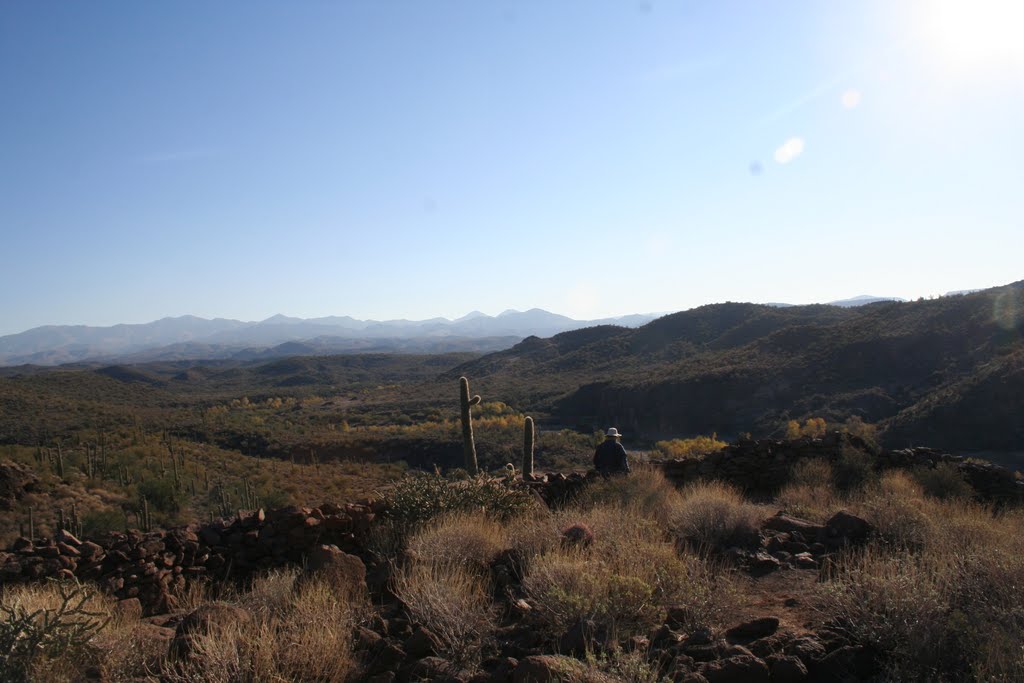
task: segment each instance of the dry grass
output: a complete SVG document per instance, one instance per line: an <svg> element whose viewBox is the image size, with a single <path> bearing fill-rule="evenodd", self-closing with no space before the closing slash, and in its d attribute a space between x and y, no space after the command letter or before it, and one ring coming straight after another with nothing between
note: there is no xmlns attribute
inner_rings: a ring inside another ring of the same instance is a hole
<svg viewBox="0 0 1024 683"><path fill-rule="evenodd" d="M589 619L618 638L647 632L662 621L668 606L685 606L693 613L695 621L703 622L713 617L715 581L703 562L694 556L677 554L674 544L655 521L641 516L634 510L611 507L599 507L588 510L566 511L557 516L563 527L573 522L586 524L594 533L594 542L586 548L554 546L531 560L522 586L538 608L539 625L554 634L563 632L582 619Z"/></svg>
<svg viewBox="0 0 1024 683"><path fill-rule="evenodd" d="M1024 517L1020 511L995 513L989 508L954 496L943 500L927 495L913 476L903 472L888 472L866 493L858 512L878 527L879 538L863 552L843 557L823 584L819 608L827 619L847 631L856 641L869 644L888 656L889 674L899 680L978 680L1011 681L1024 680L1024 565Z"/></svg>
<svg viewBox="0 0 1024 683"><path fill-rule="evenodd" d="M295 568L273 570L255 579L247 591L239 593L232 601L258 618L267 620L285 617L293 607L296 599L296 580L299 575L299 570ZM332 589L332 586L320 586L316 588Z"/></svg>
<svg viewBox="0 0 1024 683"><path fill-rule="evenodd" d="M434 564L453 565L463 563L479 569L486 569L499 554L508 547L509 542L504 528L499 522L480 513L454 513L434 521L410 536L407 543L408 550L417 558Z"/></svg>
<svg viewBox="0 0 1024 683"><path fill-rule="evenodd" d="M801 461L794 468L789 482L779 493L776 499L777 506L794 516L815 521L824 521L844 506L833 486L833 471L831 465L825 460L812 458Z"/></svg>
<svg viewBox="0 0 1024 683"><path fill-rule="evenodd" d="M891 659L904 670L899 672L905 676L913 671L934 675L940 668L946 607L947 567L934 557L922 557L905 553L893 554L875 549L845 557L833 568L830 580L825 582L819 607L832 623L842 628L858 642L889 654Z"/></svg>
<svg viewBox="0 0 1024 683"><path fill-rule="evenodd" d="M901 548L922 548L936 532L935 526L937 509L934 501L926 498L920 487L911 476L902 471L890 471L883 475L877 486L866 492L857 511L875 526L879 537L883 542Z"/></svg>
<svg viewBox="0 0 1024 683"><path fill-rule="evenodd" d="M747 501L739 490L720 482L700 482L684 488L673 515L671 525L680 538L701 548L712 550L742 544L755 533L766 513L763 509Z"/></svg>
<svg viewBox="0 0 1024 683"><path fill-rule="evenodd" d="M321 581L306 581L299 590L291 592L289 577L294 583L294 575L285 572L271 575L264 580L257 580L244 601L255 609L253 624L233 623L214 628L207 633L193 635L193 655L184 660L168 663L161 672L163 680L181 683L208 683L214 681L236 683L256 683L262 681L339 683L350 679L359 666L352 650L351 636L354 625L363 617L363 606L339 596L332 587Z"/></svg>
<svg viewBox="0 0 1024 683"><path fill-rule="evenodd" d="M654 519L666 527L670 523L672 513L678 503L680 496L678 489L666 479L661 469L650 465L638 464L628 477L617 477L590 482L577 501L577 506L585 509L600 506L610 506L628 509L646 517Z"/></svg>
<svg viewBox="0 0 1024 683"><path fill-rule="evenodd" d="M494 608L491 600L488 580L477 571L468 567L465 563L445 564L415 562L398 570L393 580L393 590L406 605L413 619L433 632L440 640L446 656L459 664L471 664L478 658L482 644L495 628Z"/></svg>

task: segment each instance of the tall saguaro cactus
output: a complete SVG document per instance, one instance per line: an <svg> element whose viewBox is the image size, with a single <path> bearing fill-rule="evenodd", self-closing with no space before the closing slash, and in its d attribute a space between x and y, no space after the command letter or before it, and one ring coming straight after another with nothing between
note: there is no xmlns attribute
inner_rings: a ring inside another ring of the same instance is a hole
<svg viewBox="0 0 1024 683"><path fill-rule="evenodd" d="M481 398L478 394L470 397L469 383L467 377L460 377L460 402L464 453L466 469L472 474L477 474L479 470L473 433L471 408L481 402Z"/></svg>
<svg viewBox="0 0 1024 683"><path fill-rule="evenodd" d="M523 457L522 468L523 478L526 479L532 476L534 472L534 453L535 427L533 418L527 415L524 422L524 434Z"/></svg>

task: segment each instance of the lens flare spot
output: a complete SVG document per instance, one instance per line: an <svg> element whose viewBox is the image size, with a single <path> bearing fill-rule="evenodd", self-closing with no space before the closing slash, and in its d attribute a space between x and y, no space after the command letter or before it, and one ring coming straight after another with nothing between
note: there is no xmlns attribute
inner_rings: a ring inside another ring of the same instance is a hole
<svg viewBox="0 0 1024 683"><path fill-rule="evenodd" d="M774 152L774 160L780 164L785 164L789 163L802 154L804 147L804 142L802 138L796 137L792 137L785 142Z"/></svg>
<svg viewBox="0 0 1024 683"><path fill-rule="evenodd" d="M996 323L1005 329L1012 330L1017 327L1022 312L1019 308L1016 298L1012 292L1003 292L996 297L993 304L993 317Z"/></svg>

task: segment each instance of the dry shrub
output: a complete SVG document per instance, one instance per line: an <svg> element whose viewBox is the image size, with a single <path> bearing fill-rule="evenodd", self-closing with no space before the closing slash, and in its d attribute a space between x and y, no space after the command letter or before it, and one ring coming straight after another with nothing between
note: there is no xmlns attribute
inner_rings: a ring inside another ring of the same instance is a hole
<svg viewBox="0 0 1024 683"><path fill-rule="evenodd" d="M273 570L254 579L248 590L239 594L234 600L239 606L253 614L258 618L272 619L285 616L293 608L296 598L295 594L296 580L299 574L299 570L295 568Z"/></svg>
<svg viewBox="0 0 1024 683"><path fill-rule="evenodd" d="M867 520L875 526L878 535L885 543L902 548L921 548L931 541L935 532L935 511L926 499L920 487L908 473L898 470L892 470L883 474L877 486L865 494L860 511Z"/></svg>
<svg viewBox="0 0 1024 683"><path fill-rule="evenodd" d="M566 511L563 517L587 525L593 532L594 542L586 548L557 546L545 553L533 558L523 582L524 590L538 607L538 625L555 634L563 632L582 619L589 619L618 638L645 632L662 622L667 606L683 605L691 609L697 620L704 620L712 614L713 579L701 560L689 555L680 557L657 524L632 511L609 507L582 511Z"/></svg>
<svg viewBox="0 0 1024 683"><path fill-rule="evenodd" d="M857 642L887 654L893 667L899 667L897 680L913 680L921 676L926 677L940 670L946 621L948 568L933 556L922 557L906 553L890 554L876 549L845 556L833 567L830 580L824 583L818 606L832 625L841 628Z"/></svg>
<svg viewBox="0 0 1024 683"><path fill-rule="evenodd" d="M693 484L685 488L673 516L672 527L681 538L702 548L719 549L735 545L742 545L755 534L765 513L759 507L747 501L737 489L725 483L713 481Z"/></svg>
<svg viewBox="0 0 1024 683"><path fill-rule="evenodd" d="M488 579L461 562L450 564L416 562L398 570L393 580L393 591L406 605L414 621L424 626L437 635L448 658L459 663L471 663L478 657L482 643L494 631L495 623Z"/></svg>
<svg viewBox="0 0 1024 683"><path fill-rule="evenodd" d="M613 477L590 482L578 499L577 506L586 509L601 506L611 506L630 509L642 515L656 520L664 526L669 524L673 510L678 505L679 491L664 475L661 469L650 465L638 464L629 475L624 477Z"/></svg>
<svg viewBox="0 0 1024 683"><path fill-rule="evenodd" d="M909 474L888 473L865 503L884 539L860 555L843 558L825 583L821 609L858 641L873 646L886 655L894 676L900 680L1024 680L1024 595L1019 588L1024 584L1024 517L1020 511L995 513L983 505L955 499L942 501L925 495Z"/></svg>
<svg viewBox="0 0 1024 683"><path fill-rule="evenodd" d="M557 548L562 541L561 533L565 527L564 514L560 513L556 515L546 509L533 515L528 515L513 519L506 523L505 531L508 542L508 548L515 563L517 572L521 576L527 573L533 559Z"/></svg>
<svg viewBox="0 0 1024 683"><path fill-rule="evenodd" d="M870 485L876 478L874 457L855 448L848 446L844 446L839 457L832 466L833 476L833 483L836 489L844 493L855 493Z"/></svg>
<svg viewBox="0 0 1024 683"><path fill-rule="evenodd" d="M260 681L317 682L339 683L351 678L357 668L357 661L352 651L351 635L353 627L364 614L365 604L344 598L324 581L310 580L292 595L290 602L285 607L283 590L288 573L280 573L255 582L251 604L264 606L255 613L252 624L231 623L213 628L207 633L192 635L192 657L166 665L162 674L164 680L185 683L211 682L256 683Z"/></svg>
<svg viewBox="0 0 1024 683"><path fill-rule="evenodd" d="M780 491L775 502L787 512L795 516L816 521L824 521L842 507L842 502L833 485L833 471L831 465L824 459L806 459L799 462L792 471L789 483Z"/></svg>
<svg viewBox="0 0 1024 683"><path fill-rule="evenodd" d="M476 568L487 568L500 552L508 547L508 539L503 526L495 520L480 513L457 513L444 516L411 535L407 543L408 548L418 559L437 564L452 565L463 563Z"/></svg>
<svg viewBox="0 0 1024 683"><path fill-rule="evenodd" d="M203 604L215 600L215 586L211 581L203 579L194 579L186 582L184 586L171 594L173 609L183 612L189 612L193 611Z"/></svg>

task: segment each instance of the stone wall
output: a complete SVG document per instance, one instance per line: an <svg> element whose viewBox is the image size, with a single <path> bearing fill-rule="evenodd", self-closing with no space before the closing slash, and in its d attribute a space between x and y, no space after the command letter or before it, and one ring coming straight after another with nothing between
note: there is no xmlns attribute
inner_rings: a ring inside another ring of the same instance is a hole
<svg viewBox="0 0 1024 683"><path fill-rule="evenodd" d="M237 517L163 531L111 533L83 541L62 530L53 539L18 539L9 549L0 552L0 584L73 577L96 583L119 599L138 598L147 614L161 613L174 607L175 599L192 579L244 579L255 572L304 563L313 551L326 543L367 560L366 543L374 518L386 511L383 501L367 500L359 503L339 505L326 503L316 508L290 507L272 511L242 511ZM803 459L822 458L834 463L849 449L872 454L876 469L930 467L942 462L954 463L982 500L1011 504L1024 504L1024 484L1005 468L969 462L959 457L926 448L876 452L858 438L836 432L823 438L788 441L741 441L699 460L657 461L669 479L679 486L702 479L722 479L733 483L754 495L770 496L786 483L794 466ZM595 473L552 473L536 476L526 483L549 505L557 506L576 496Z"/></svg>
<svg viewBox="0 0 1024 683"><path fill-rule="evenodd" d="M6 552L0 552L0 583L14 583L55 578L75 578L96 583L119 599L138 598L147 613L160 613L174 607L175 598L190 580L199 578L226 579L243 579L253 572L302 563L314 549L324 544L332 544L349 553L362 554L366 535L375 516L381 510L379 501L367 501L362 503L341 505L325 504L317 508L288 507L266 513L262 510L242 512L238 517L163 531L111 533L89 540L79 540L66 531L58 531L54 538L37 540L19 538Z"/></svg>
<svg viewBox="0 0 1024 683"><path fill-rule="evenodd" d="M1018 480L1012 471L996 465L971 462L965 458L928 448L912 448L889 451L875 449L858 437L837 431L826 434L823 438L806 438L784 441L773 440L741 441L726 447L699 460L695 459L656 461L670 480L679 485L703 479L717 479L731 482L751 495L766 497L773 495L789 480L792 470L801 460L822 459L835 463L851 451L870 455L875 471L894 469L934 468L938 463L952 463L975 490L979 500L1004 504L1024 504L1024 482Z"/></svg>

